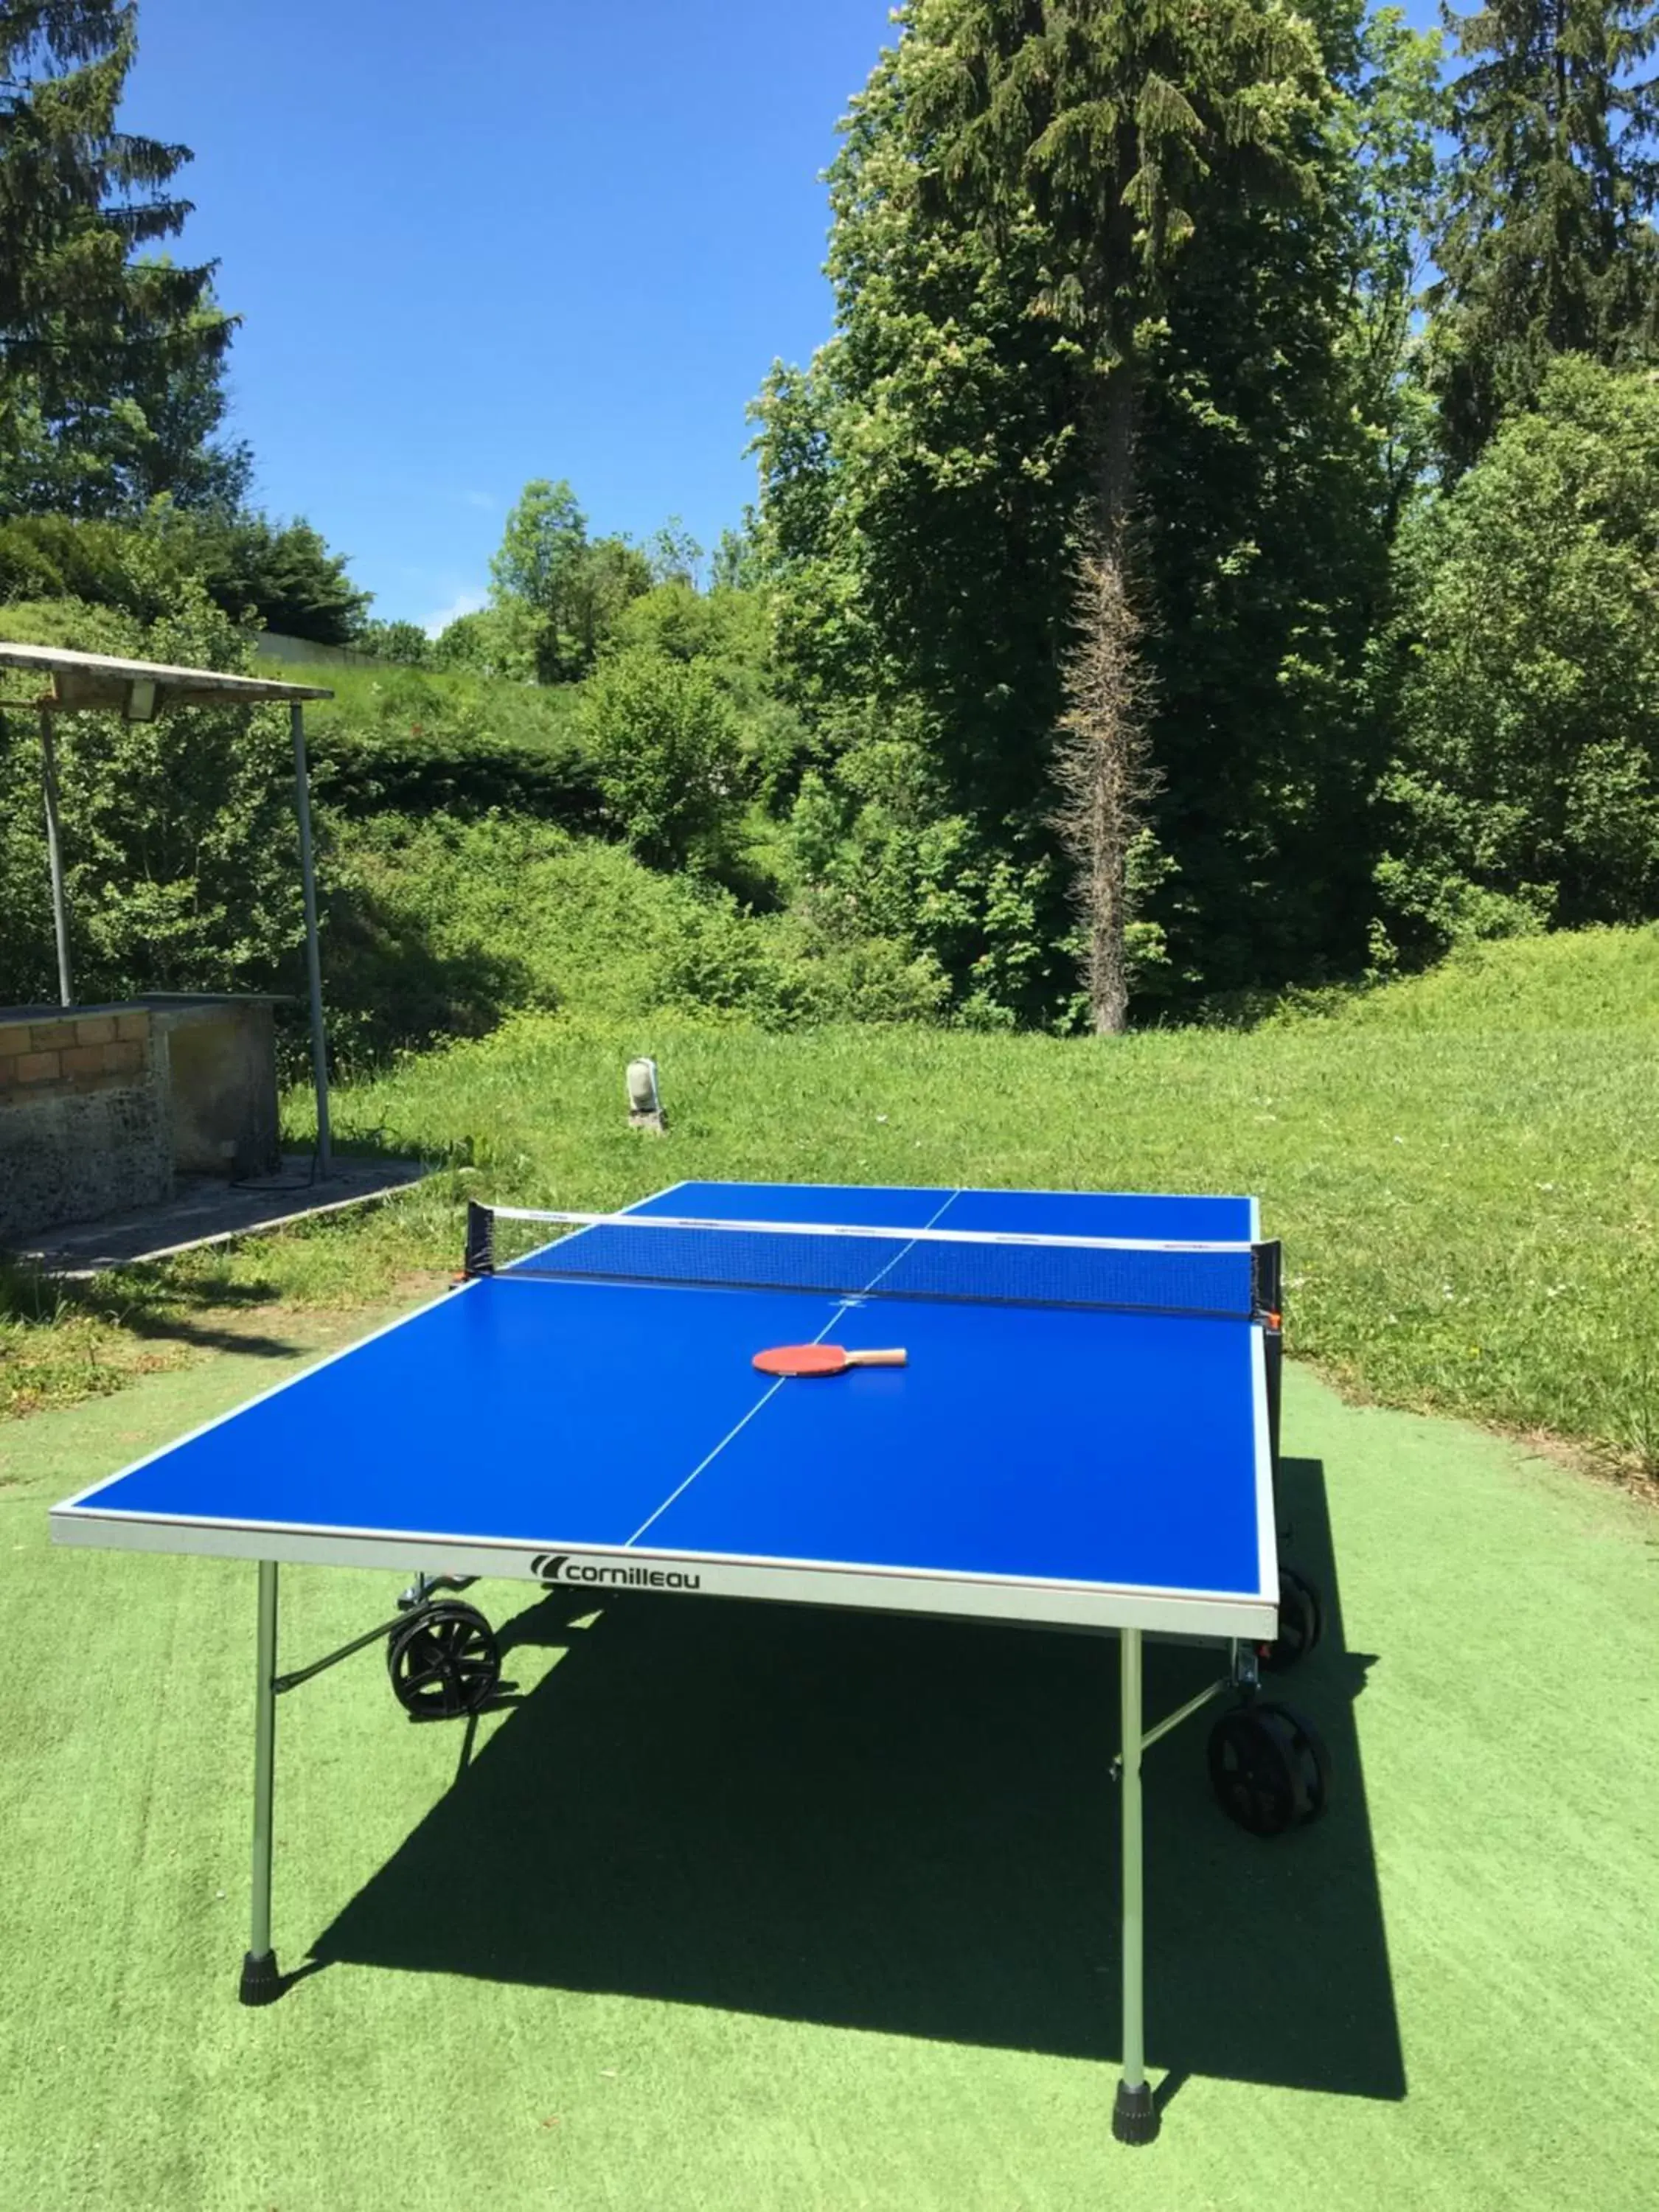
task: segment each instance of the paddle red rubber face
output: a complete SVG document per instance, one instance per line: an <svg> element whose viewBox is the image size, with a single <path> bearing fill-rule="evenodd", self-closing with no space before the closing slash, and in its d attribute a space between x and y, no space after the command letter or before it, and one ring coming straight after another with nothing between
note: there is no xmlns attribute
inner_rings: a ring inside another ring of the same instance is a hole
<svg viewBox="0 0 1659 2212"><path fill-rule="evenodd" d="M763 1373L776 1376L799 1377L834 1376L851 1368L866 1366L900 1366L906 1364L907 1355L903 1350L848 1351L836 1346L815 1344L769 1348L754 1355L752 1364Z"/></svg>

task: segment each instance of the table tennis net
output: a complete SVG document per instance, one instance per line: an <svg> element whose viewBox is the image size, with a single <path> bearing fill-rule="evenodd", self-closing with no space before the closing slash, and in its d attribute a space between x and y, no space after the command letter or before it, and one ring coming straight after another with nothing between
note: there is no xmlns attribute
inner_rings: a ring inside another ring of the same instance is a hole
<svg viewBox="0 0 1659 2212"><path fill-rule="evenodd" d="M465 1273L521 1279L549 1277L820 1293L831 1296L1112 1309L1232 1317L1261 1316L1279 1308L1279 1247L1274 1244L1015 1236L935 1230L696 1219L640 1214L597 1215L476 1205L470 1205Z"/></svg>

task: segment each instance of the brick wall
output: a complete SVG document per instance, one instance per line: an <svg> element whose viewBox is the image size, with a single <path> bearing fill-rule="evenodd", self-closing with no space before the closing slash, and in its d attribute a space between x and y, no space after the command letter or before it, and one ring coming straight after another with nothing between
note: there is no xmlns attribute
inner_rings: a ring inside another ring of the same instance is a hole
<svg viewBox="0 0 1659 2212"><path fill-rule="evenodd" d="M171 1131L148 1011L0 1018L0 1241L62 1222L84 1219L167 1198L173 1188Z"/></svg>
<svg viewBox="0 0 1659 2212"><path fill-rule="evenodd" d="M80 1093L118 1084L146 1081L150 1064L150 1018L147 1011L104 1014L75 1014L52 1019L0 1018L0 1105L64 1092Z"/></svg>

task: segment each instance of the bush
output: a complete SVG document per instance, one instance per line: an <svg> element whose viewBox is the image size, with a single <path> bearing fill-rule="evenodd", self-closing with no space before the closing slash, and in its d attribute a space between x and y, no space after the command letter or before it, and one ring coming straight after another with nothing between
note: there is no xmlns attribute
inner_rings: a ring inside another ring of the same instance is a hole
<svg viewBox="0 0 1659 2212"><path fill-rule="evenodd" d="M77 606L66 619L84 628L91 607L110 608L144 623L159 618L179 603L181 592L191 580L200 581L199 567L183 542L109 520L76 520L64 515L16 516L0 523L0 602L11 603L73 599ZM9 624L15 605L8 605Z"/></svg>
<svg viewBox="0 0 1659 2212"><path fill-rule="evenodd" d="M745 1018L777 1029L829 1019L906 1021L933 1018L943 1007L946 983L936 964L898 945L874 941L826 945L793 917L755 919L720 888L647 870L622 847L572 837L550 825L491 814L477 820L325 817L322 869L326 902L325 983L337 1058L366 1065L393 1051L483 1033L519 1010L631 1016L668 1007L719 1019Z"/></svg>
<svg viewBox="0 0 1659 2212"><path fill-rule="evenodd" d="M352 641L355 650L386 662L411 668L425 668L433 665L433 641L419 624L405 620L371 620L362 624Z"/></svg>
<svg viewBox="0 0 1659 2212"><path fill-rule="evenodd" d="M307 708L307 730L320 793L338 812L367 817L383 811L416 816L442 812L471 820L496 810L575 828L598 829L603 805L596 773L580 738L569 694L471 676L392 668L285 667L282 675L331 687L336 696Z"/></svg>
<svg viewBox="0 0 1659 2212"><path fill-rule="evenodd" d="M742 805L737 734L733 718L707 664L698 659L681 663L647 647L624 650L605 662L584 687L580 717L611 817L646 864L668 870L709 861L735 824Z"/></svg>
<svg viewBox="0 0 1659 2212"><path fill-rule="evenodd" d="M368 822L332 816L326 819L324 878L328 908L327 991L344 1050L358 1060L374 1060L390 1050L482 1033L516 1010L631 1013L672 1003L722 1012L771 1001L763 959L749 957L759 926L747 921L724 895L647 871L622 847L572 837L550 824L491 813L472 821L386 816Z"/></svg>
<svg viewBox="0 0 1659 2212"><path fill-rule="evenodd" d="M1568 356L1549 374L1536 413L1514 418L1407 546L1401 566L1409 611L1401 645L1399 758L1382 790L1394 829L1377 880L1391 933L1404 950L1431 952L1458 940L1560 925L1637 921L1659 910L1659 380Z"/></svg>

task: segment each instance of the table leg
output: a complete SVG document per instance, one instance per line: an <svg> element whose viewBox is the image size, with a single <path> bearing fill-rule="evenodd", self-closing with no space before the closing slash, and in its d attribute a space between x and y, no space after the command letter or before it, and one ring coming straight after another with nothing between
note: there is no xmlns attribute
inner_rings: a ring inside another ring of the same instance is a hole
<svg viewBox="0 0 1659 2212"><path fill-rule="evenodd" d="M1158 2114L1145 2067L1143 1844L1142 1794L1142 1633L1126 1627L1120 1638L1121 1772L1122 1917L1122 2073L1116 2094L1112 2129L1119 2142L1139 2144L1152 2142L1158 2131Z"/></svg>
<svg viewBox="0 0 1659 2212"><path fill-rule="evenodd" d="M240 1996L245 2005L270 2003L282 1993L283 1984L270 1942L275 1711L277 1643L277 1565L270 1560L258 1563L258 1648L251 1939L240 1973Z"/></svg>

